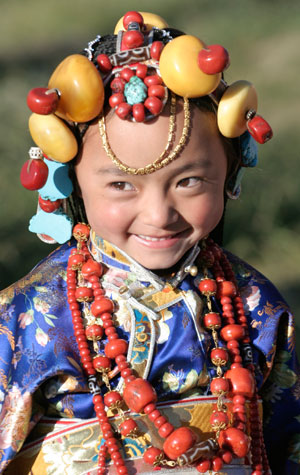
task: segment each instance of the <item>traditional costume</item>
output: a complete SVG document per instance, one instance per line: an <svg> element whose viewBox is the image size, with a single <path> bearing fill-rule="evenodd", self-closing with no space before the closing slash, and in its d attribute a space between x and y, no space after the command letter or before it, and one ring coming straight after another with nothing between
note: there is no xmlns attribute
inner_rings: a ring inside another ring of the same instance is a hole
<svg viewBox="0 0 300 475"><path fill-rule="evenodd" d="M270 462L274 473L296 474L299 457L299 382L297 375L293 318L287 305L270 282L250 266L221 248L209 238L196 245L186 254L173 272L159 276L143 267L120 249L104 240L86 225L79 222L73 229L73 239L64 244L38 265L24 278L1 293L0 397L1 401L0 468L8 474L84 474L187 473L268 474ZM62 242L71 237L72 222L61 202L73 192L65 162L72 160L78 150L76 135L85 128L77 125L91 121L102 112L105 86L111 88L110 104L121 119L146 120L160 113L171 89L170 132L166 148L160 157L145 168L132 169L116 157L109 144L103 116L99 124L103 147L115 164L127 173L142 174L151 173L176 159L187 139L190 124L188 99L211 94L218 105L218 125L223 135L230 138L243 136L243 157L231 184L230 194L235 197L240 189L240 167L251 166L255 160L248 130L260 142L271 138L271 128L256 113L256 95L252 84L243 82L227 87L220 73L229 61L223 47L206 47L200 40L186 35L174 40L162 19L130 11L124 18L123 27L117 26L117 44L115 53L93 55L95 45L101 44L100 36L88 45L85 56L68 57L55 71L47 88L32 90L27 100L34 113L30 120L30 132L39 148L31 151L31 161L23 166L21 178L24 187L39 190L39 210L29 226L45 240ZM184 97L185 119L181 139L173 151L176 94ZM184 68L185 57L194 72L191 81L180 73L174 80L174 69ZM207 51L217 51L217 65L214 57L207 62ZM155 40L154 32L165 41Z"/></svg>

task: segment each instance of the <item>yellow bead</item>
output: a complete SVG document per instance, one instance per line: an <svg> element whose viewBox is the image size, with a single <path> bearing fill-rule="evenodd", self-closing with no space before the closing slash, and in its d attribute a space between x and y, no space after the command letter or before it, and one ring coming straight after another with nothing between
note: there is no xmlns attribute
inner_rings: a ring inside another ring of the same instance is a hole
<svg viewBox="0 0 300 475"><path fill-rule="evenodd" d="M104 87L101 77L94 64L84 56L76 54L64 59L55 70L49 81L48 88L56 88L60 91L61 95L58 107L56 114L65 119L75 122L87 122L99 115L102 110L104 101Z"/></svg>
<svg viewBox="0 0 300 475"><path fill-rule="evenodd" d="M189 35L184 35L174 39L166 45L162 51L159 63L160 72L163 80L166 86L178 95L189 98L198 97L209 94L215 90L219 83L221 78L221 73L210 75L203 73L198 66L198 55L205 45L201 40L196 37Z"/></svg>
<svg viewBox="0 0 300 475"><path fill-rule="evenodd" d="M33 113L29 119L29 128L32 138L38 147L40 147L45 155L51 159L63 163L68 162L76 156L78 150L78 146L75 137L71 131L67 126L60 118L53 114L45 115L41 115Z"/></svg>
<svg viewBox="0 0 300 475"><path fill-rule="evenodd" d="M166 28L169 26L168 25L164 19L158 15L152 13L144 12L138 12L143 16L144 22L144 24L146 28L146 31L150 31L153 27L156 27L160 29ZM124 31L123 20L123 16L118 22L115 27L114 34L118 34L119 31Z"/></svg>
<svg viewBox="0 0 300 475"><path fill-rule="evenodd" d="M223 95L219 103L217 119L218 121L218 127L223 136L230 138L241 136L247 129L246 122L246 114L250 109L257 110L257 93L252 83L244 80L239 80L229 86Z"/></svg>

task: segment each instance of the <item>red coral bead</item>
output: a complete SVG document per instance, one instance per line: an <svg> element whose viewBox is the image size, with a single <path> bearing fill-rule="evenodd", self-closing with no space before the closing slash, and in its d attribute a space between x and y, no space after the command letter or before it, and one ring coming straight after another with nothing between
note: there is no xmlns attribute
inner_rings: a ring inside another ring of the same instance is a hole
<svg viewBox="0 0 300 475"><path fill-rule="evenodd" d="M261 144L263 144L272 138L273 134L272 128L271 127L265 119L258 115L255 115L252 119L247 122L247 127L249 132L255 140Z"/></svg>
<svg viewBox="0 0 300 475"><path fill-rule="evenodd" d="M140 31L134 30L130 30L124 33L123 33L121 46L121 50L123 51L129 49L139 48L139 47L143 46L144 42L144 36Z"/></svg>
<svg viewBox="0 0 300 475"><path fill-rule="evenodd" d="M144 461L148 464L153 465L157 462L158 458L163 454L163 451L162 450L155 447L149 447L144 453L143 457Z"/></svg>
<svg viewBox="0 0 300 475"><path fill-rule="evenodd" d="M222 411L214 411L211 416L210 419L210 423L213 429L217 431L217 430L224 429L226 428L229 422L229 421L228 417L226 413Z"/></svg>
<svg viewBox="0 0 300 475"><path fill-rule="evenodd" d="M143 412L148 415L156 409L156 405L153 403L152 403L148 404L148 405L144 407Z"/></svg>
<svg viewBox="0 0 300 475"><path fill-rule="evenodd" d="M163 416L161 416L157 418L154 422L155 427L159 429L161 426L167 422L168 422L167 419Z"/></svg>
<svg viewBox="0 0 300 475"><path fill-rule="evenodd" d="M120 77L115 77L117 78L114 78L110 85L111 88L114 93L123 93L126 83L125 79L124 79Z"/></svg>
<svg viewBox="0 0 300 475"><path fill-rule="evenodd" d="M207 278L208 279L202 279L200 282L198 287L199 287L200 292L204 294L205 295L210 296L215 294L217 290L217 284L215 280Z"/></svg>
<svg viewBox="0 0 300 475"><path fill-rule="evenodd" d="M137 103L132 106L132 114L136 122L143 122L145 119L145 109L143 104L141 103Z"/></svg>
<svg viewBox="0 0 300 475"><path fill-rule="evenodd" d="M162 101L158 98L154 96L150 97L149 97L145 100L144 105L150 112L151 114L156 115L157 115L162 111L163 105Z"/></svg>
<svg viewBox="0 0 300 475"><path fill-rule="evenodd" d="M248 436L240 430L232 427L220 432L220 436L218 442L221 448L227 450L231 450L234 455L241 458L246 456L249 451L250 445Z"/></svg>
<svg viewBox="0 0 300 475"><path fill-rule="evenodd" d="M205 47L201 50L198 55L198 63L200 70L206 74L216 74L221 72L226 69L229 65L230 61L228 52L223 46L216 44Z"/></svg>
<svg viewBox="0 0 300 475"><path fill-rule="evenodd" d="M228 297L234 297L237 295L237 291L236 287L234 283L230 281L220 281L222 282L218 282L217 289L217 298Z"/></svg>
<svg viewBox="0 0 300 475"><path fill-rule="evenodd" d="M123 119L123 120L127 118L127 117L131 112L132 108L131 105L126 102L121 102L117 107L115 111L119 118Z"/></svg>
<svg viewBox="0 0 300 475"><path fill-rule="evenodd" d="M150 75L145 77L144 82L148 88L149 87L152 85L161 85L163 83L162 78L158 75Z"/></svg>
<svg viewBox="0 0 300 475"><path fill-rule="evenodd" d="M216 378L213 378L210 385L210 389L213 395L220 396L218 395L226 393L229 391L230 385L229 387L229 382L226 378L220 377Z"/></svg>
<svg viewBox="0 0 300 475"><path fill-rule="evenodd" d="M245 335L245 330L243 329L245 328L240 325L236 324L231 324L227 325L221 329L220 334L221 338L227 342L231 340L238 340L242 339Z"/></svg>
<svg viewBox="0 0 300 475"><path fill-rule="evenodd" d="M156 409L148 415L149 420L152 422L153 422L161 416L160 410Z"/></svg>
<svg viewBox="0 0 300 475"><path fill-rule="evenodd" d="M82 274L85 279L88 279L93 276L99 277L102 275L103 269L101 264L97 262L92 259L90 259L85 263L84 263L81 270ZM73 233L74 235L74 230Z"/></svg>
<svg viewBox="0 0 300 475"><path fill-rule="evenodd" d="M147 381L141 378L136 378L128 383L125 388L123 393L123 397L128 407L133 411L138 413L143 411L144 407L151 403L156 402L157 398L156 392L151 384Z"/></svg>
<svg viewBox="0 0 300 475"><path fill-rule="evenodd" d="M221 457L216 456L215 458L214 456L211 462L212 464L212 469L217 472L219 472L223 466L223 461Z"/></svg>
<svg viewBox="0 0 300 475"><path fill-rule="evenodd" d="M136 431L138 427L136 421L130 418L128 419L127 419L119 425L119 429L120 433L124 436L133 435Z"/></svg>
<svg viewBox="0 0 300 475"><path fill-rule="evenodd" d="M57 108L59 100L59 97L56 91L54 90L48 93L49 89L42 87L38 87L40 88L35 88L30 91L27 96L27 104L31 111L38 114L43 115L48 115L55 112Z"/></svg>
<svg viewBox="0 0 300 475"><path fill-rule="evenodd" d="M218 365L222 366L226 364L229 358L227 350L224 348L214 348L211 352L210 357L211 355L211 360L214 365Z"/></svg>
<svg viewBox="0 0 300 475"><path fill-rule="evenodd" d="M206 329L217 329L221 327L221 318L219 314L217 313L212 312L205 314L203 320L203 324Z"/></svg>
<svg viewBox="0 0 300 475"><path fill-rule="evenodd" d="M130 11L126 13L123 18L123 25L125 29L126 30L127 30L129 25L134 22L139 24L140 28L142 28L144 24L144 20L142 15L139 12L135 11Z"/></svg>
<svg viewBox="0 0 300 475"><path fill-rule="evenodd" d="M104 402L107 407L117 407L123 400L121 394L117 391L109 391L109 392L105 394L103 398Z"/></svg>
<svg viewBox="0 0 300 475"><path fill-rule="evenodd" d="M164 47L164 46L163 42L159 41L154 41L151 46L150 48L150 52L151 58L157 61L159 61L162 50Z"/></svg>
<svg viewBox="0 0 300 475"><path fill-rule="evenodd" d="M196 465L196 470L201 473L204 473L211 469L211 464L210 460L204 460L200 462Z"/></svg>
<svg viewBox="0 0 300 475"><path fill-rule="evenodd" d="M121 354L126 354L128 348L128 344L125 340L121 339L117 339L110 341L106 344L105 349L105 355L109 358L113 359L117 356Z"/></svg>
<svg viewBox="0 0 300 475"><path fill-rule="evenodd" d="M61 206L62 200L60 199L53 201L47 199L43 199L39 194L38 200L40 208L44 211L48 213L51 213L56 210Z"/></svg>
<svg viewBox="0 0 300 475"><path fill-rule="evenodd" d="M124 94L122 93L114 93L109 99L109 105L113 108L117 107L120 104L125 102Z"/></svg>
<svg viewBox="0 0 300 475"><path fill-rule="evenodd" d="M110 299L103 297L98 300L95 300L91 305L91 313L96 317L102 316L100 315L107 312L113 312L114 308L113 302Z"/></svg>
<svg viewBox="0 0 300 475"><path fill-rule="evenodd" d="M21 169L20 176L20 180L23 187L32 191L37 190L43 187L47 181L48 175L48 168L45 162L41 159L28 159L23 165Z"/></svg>
<svg viewBox="0 0 300 475"><path fill-rule="evenodd" d="M85 331L86 337L87 339L92 341L99 340L102 338L103 334L103 327L97 324L93 324L89 326L88 326Z"/></svg>
<svg viewBox="0 0 300 475"><path fill-rule="evenodd" d="M230 464L233 458L233 457L232 453L228 450L221 450L219 453L222 459L225 464Z"/></svg>
<svg viewBox="0 0 300 475"><path fill-rule="evenodd" d="M167 438L174 430L174 426L169 422L167 422L161 426L158 431L159 436L163 438Z"/></svg>
<svg viewBox="0 0 300 475"><path fill-rule="evenodd" d="M232 368L232 365L230 369L226 372L225 376L230 382L230 388L231 392L235 395L239 395L247 397L252 398L255 388L255 383L254 378L252 374L248 369L242 367L238 367Z"/></svg>
<svg viewBox="0 0 300 475"><path fill-rule="evenodd" d="M134 71L130 68L128 67L124 67L126 68L123 68L120 74L121 78L122 78L127 82L135 75Z"/></svg>
<svg viewBox="0 0 300 475"><path fill-rule="evenodd" d="M87 225L83 223L79 223L75 225L73 229L73 236L74 236L76 240L85 241L87 241L89 237L90 231L90 227Z"/></svg>
<svg viewBox="0 0 300 475"><path fill-rule="evenodd" d="M146 64L138 63L136 69L136 76L143 80L146 76L148 71L148 68Z"/></svg>
<svg viewBox="0 0 300 475"><path fill-rule="evenodd" d="M162 99L165 97L165 90L164 86L160 85L151 85L148 89L148 96L151 97L151 96L155 96Z"/></svg>
<svg viewBox="0 0 300 475"><path fill-rule="evenodd" d="M95 357L93 361L93 365L96 370L100 372L104 371L109 370L111 366L111 362L109 358L105 356L100 355L96 357Z"/></svg>
<svg viewBox="0 0 300 475"><path fill-rule="evenodd" d="M87 287L78 287L75 291L75 296L77 301L82 302L88 302L92 300L93 296L93 291L91 288Z"/></svg>
<svg viewBox="0 0 300 475"><path fill-rule="evenodd" d="M172 432L167 438L163 445L163 449L166 455L172 460L176 460L179 456L183 454L192 447L196 443L197 438L194 432L188 427L180 427Z"/></svg>
<svg viewBox="0 0 300 475"><path fill-rule="evenodd" d="M99 54L97 57L97 63L99 67L99 68L103 73L107 73L112 70L112 65L108 55L104 54Z"/></svg>

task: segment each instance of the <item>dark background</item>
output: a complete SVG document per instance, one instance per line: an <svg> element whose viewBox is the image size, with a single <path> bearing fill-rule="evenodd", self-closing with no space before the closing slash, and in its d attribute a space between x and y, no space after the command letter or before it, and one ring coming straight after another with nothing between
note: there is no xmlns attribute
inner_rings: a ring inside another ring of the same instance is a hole
<svg viewBox="0 0 300 475"><path fill-rule="evenodd" d="M256 87L259 99L259 112L273 125L274 139L260 147L259 167L248 171L243 182L243 192L239 201L229 203L225 236L225 246L256 267L274 282L292 307L296 315L300 313L300 257L299 238L300 192L299 181L300 119L299 82L300 62L299 58L300 40L299 20L300 16L300 4L298 0L277 1L273 0L150 0L121 1L85 0L51 0L47 2L38 0L1 0L0 35L0 109L1 113L0 142L1 169L0 182L0 288L4 288L25 274L52 249L27 231L28 221L36 211L37 193L24 190L19 183L19 170L28 157L28 150L33 144L29 135L27 122L30 113L26 105L26 95L31 88L46 85L53 70L65 56L79 51L99 33L103 34L112 32L119 18L129 10L150 11L159 14L167 20L169 25L198 36L208 44L220 43L230 51L231 66L226 72L226 80L230 83L238 79L251 80Z"/></svg>

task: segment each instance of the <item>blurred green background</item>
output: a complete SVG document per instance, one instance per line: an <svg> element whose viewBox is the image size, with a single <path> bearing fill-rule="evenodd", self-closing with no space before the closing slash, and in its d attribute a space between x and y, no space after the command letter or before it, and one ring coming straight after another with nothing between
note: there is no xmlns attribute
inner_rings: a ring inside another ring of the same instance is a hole
<svg viewBox="0 0 300 475"><path fill-rule="evenodd" d="M0 183L1 242L0 253L0 288L4 288L30 270L52 247L38 241L37 237L27 231L28 221L35 212L37 195L22 188L19 182L19 172L29 149L33 144L29 136L27 122L29 114L26 104L26 95L31 88L46 85L50 75L58 63L67 55L79 51L99 33L103 34L112 32L119 18L128 10L150 11L162 15L171 26L196 35L209 44L220 43L230 51L231 65L226 74L227 83L243 78L252 81L257 88L259 99L259 111L273 126L274 138L260 149L260 159L258 168L248 171L243 183L243 191L240 201L229 203L225 240L226 247L246 260L265 274L276 284L293 309L296 315L300 313L300 249L299 242L300 190L298 177L300 141L299 59L300 37L300 0L184 0L124 0L120 1L106 0L1 0L0 37L0 104L1 116L0 139L1 168ZM298 322L298 349L300 341Z"/></svg>

